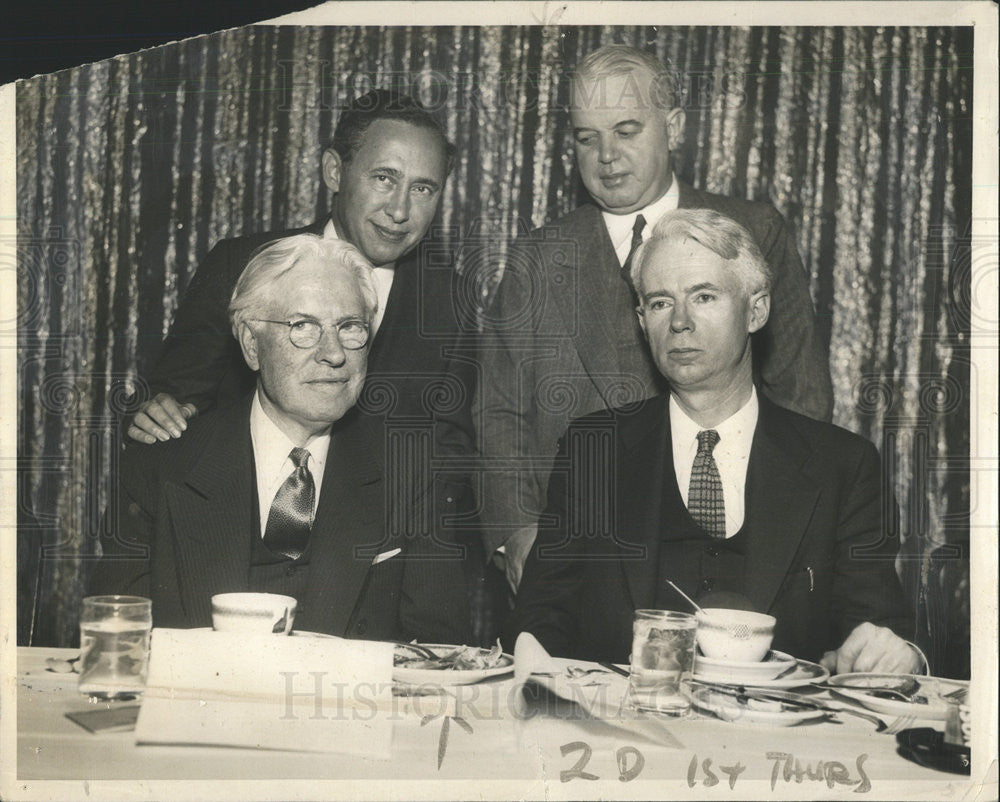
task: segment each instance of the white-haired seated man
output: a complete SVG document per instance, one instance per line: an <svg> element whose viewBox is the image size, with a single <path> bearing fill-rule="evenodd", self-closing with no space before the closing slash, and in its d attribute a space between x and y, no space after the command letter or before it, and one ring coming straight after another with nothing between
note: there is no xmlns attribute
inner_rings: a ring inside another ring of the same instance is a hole
<svg viewBox="0 0 1000 802"><path fill-rule="evenodd" d="M233 332L257 381L253 392L236 403L192 420L184 438L150 445L132 444L120 459L117 500L109 507L102 533L102 556L90 581L89 592L134 594L152 597L155 626L196 627L211 625L211 595L224 592L247 591L281 593L298 599L295 628L368 639L418 639L434 642L468 642L468 601L460 557L439 538L406 518L421 509L419 482L395 482L384 463L386 431L382 419L355 406L365 378L372 321L378 303L369 262L348 242L303 233L271 243L252 258L234 288L229 308Z"/></svg>

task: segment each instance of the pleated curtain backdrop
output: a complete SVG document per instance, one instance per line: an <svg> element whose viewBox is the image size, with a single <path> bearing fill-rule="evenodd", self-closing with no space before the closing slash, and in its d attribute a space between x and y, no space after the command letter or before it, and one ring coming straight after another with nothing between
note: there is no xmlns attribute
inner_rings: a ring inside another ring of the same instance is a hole
<svg viewBox="0 0 1000 802"><path fill-rule="evenodd" d="M678 72L687 114L686 139L675 160L678 176L712 192L772 201L790 223L807 270L824 340L829 346L837 423L870 438L882 449L900 507L907 557L899 565L922 631L943 651L946 630L968 625L967 565L961 546L968 538L970 260L965 249L971 215L972 31L952 28L756 28L536 27L464 28L247 27L25 81L17 89L19 358L19 643L73 644L86 555L91 551L120 440L114 418L148 370L198 262L219 238L310 223L328 212L330 199L318 176L320 153L332 134L340 105L373 86L395 86L419 96L439 114L459 154L436 224L462 263L471 243L490 243L499 266L508 236L560 216L586 196L574 169L564 70L602 43L619 42L650 48Z"/></svg>

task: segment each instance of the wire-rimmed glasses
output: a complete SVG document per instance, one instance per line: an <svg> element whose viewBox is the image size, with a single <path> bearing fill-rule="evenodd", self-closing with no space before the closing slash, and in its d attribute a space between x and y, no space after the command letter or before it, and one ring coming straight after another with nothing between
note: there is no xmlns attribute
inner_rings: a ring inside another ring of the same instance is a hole
<svg viewBox="0 0 1000 802"><path fill-rule="evenodd" d="M322 338L325 327L318 321L307 318L295 321L260 319L254 319L255 322L262 322L286 326L288 330L288 337L293 346L303 349L311 348L318 344ZM338 339L342 347L347 350L358 350L366 346L370 338L370 328L368 324L360 320L350 319L335 324Z"/></svg>

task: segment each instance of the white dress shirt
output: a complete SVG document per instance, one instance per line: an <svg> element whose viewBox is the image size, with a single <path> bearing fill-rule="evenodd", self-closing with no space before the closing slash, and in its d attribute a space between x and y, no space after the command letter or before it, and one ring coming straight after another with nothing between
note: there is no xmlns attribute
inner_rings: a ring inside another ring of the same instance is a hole
<svg viewBox="0 0 1000 802"><path fill-rule="evenodd" d="M383 318L394 277L395 267L373 267L373 276L378 302L378 307L371 325L371 336L375 335ZM323 239L339 239L332 218L326 224L323 234Z"/></svg>
<svg viewBox="0 0 1000 802"><path fill-rule="evenodd" d="M632 232L637 216L642 214L646 222L642 232L643 241L647 240L651 230L663 215L678 208L678 188L676 176L672 176L671 184L667 192L658 199L645 207L628 214L620 215L602 211L602 216L619 261L619 265L623 267L631 248Z"/></svg>
<svg viewBox="0 0 1000 802"><path fill-rule="evenodd" d="M290 454L295 445L267 415L259 402L259 388L254 395L250 416L250 430L254 457L260 517L260 534L263 538L273 500L284 481L293 473L295 467L290 458ZM313 513L318 505L327 456L331 439L329 432L309 440L305 447L310 453L307 465L313 477L315 489Z"/></svg>
<svg viewBox="0 0 1000 802"><path fill-rule="evenodd" d="M719 433L720 438L712 453L718 469L723 490L725 512L726 538L733 537L743 525L745 510L745 487L747 470L751 447L759 412L759 406L755 388L752 388L751 397L743 407L723 422L712 428ZM689 418L671 393L669 408L674 468L680 493L688 507L688 494L693 464L698 449L697 434L705 428Z"/></svg>

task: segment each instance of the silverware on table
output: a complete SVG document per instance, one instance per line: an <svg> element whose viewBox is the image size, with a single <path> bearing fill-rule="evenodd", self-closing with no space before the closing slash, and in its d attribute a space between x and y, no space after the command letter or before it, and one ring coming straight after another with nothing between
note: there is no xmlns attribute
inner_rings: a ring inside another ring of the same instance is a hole
<svg viewBox="0 0 1000 802"><path fill-rule="evenodd" d="M886 732L889 728L885 721L874 715L849 708L829 705L809 699L804 699L788 692L776 691L764 691L743 686L730 686L696 682L701 687L707 688L711 691L735 698L740 704L745 705L752 700L780 703L789 707L803 711L813 710L830 714L846 713L863 719L875 725L877 732Z"/></svg>

